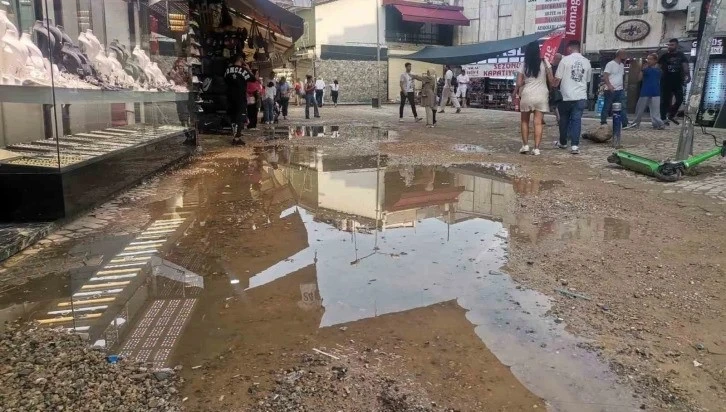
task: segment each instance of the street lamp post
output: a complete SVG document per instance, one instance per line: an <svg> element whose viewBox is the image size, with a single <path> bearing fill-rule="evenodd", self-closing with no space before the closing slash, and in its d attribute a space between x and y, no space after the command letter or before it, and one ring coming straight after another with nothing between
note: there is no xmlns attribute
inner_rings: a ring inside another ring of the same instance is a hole
<svg viewBox="0 0 726 412"><path fill-rule="evenodd" d="M378 107L381 108L381 94L380 85L381 81L380 56L381 49L380 36L380 9L379 0L376 0L376 6L375 10L376 14L376 34L377 64L377 91Z"/></svg>

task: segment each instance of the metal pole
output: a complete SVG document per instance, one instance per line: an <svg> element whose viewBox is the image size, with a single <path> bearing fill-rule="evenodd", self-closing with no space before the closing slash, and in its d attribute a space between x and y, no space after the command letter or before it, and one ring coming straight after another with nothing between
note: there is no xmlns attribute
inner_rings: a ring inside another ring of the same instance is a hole
<svg viewBox="0 0 726 412"><path fill-rule="evenodd" d="M376 0L376 27L377 49L377 89L378 107L381 108L381 92L380 87L381 79L380 56L381 47L380 38L380 11L379 0Z"/></svg>
<svg viewBox="0 0 726 412"><path fill-rule="evenodd" d="M676 160L683 160L689 157L693 152L694 122L697 116L702 98L703 91L712 41L718 19L719 11L722 0L703 0L701 8L697 41L698 41L696 63L695 63L690 95L686 102L685 114L676 155Z"/></svg>

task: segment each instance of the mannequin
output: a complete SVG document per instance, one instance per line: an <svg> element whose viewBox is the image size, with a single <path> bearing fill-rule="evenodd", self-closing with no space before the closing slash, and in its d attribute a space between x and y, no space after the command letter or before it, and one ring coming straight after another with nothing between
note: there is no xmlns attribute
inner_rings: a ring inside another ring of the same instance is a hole
<svg viewBox="0 0 726 412"><path fill-rule="evenodd" d="M29 33L23 33L20 39L20 43L25 46L28 52L28 57L26 62L28 70L29 80L35 83L46 85L50 85L50 78L51 74L50 69L50 65L46 65L41 50L33 42Z"/></svg>
<svg viewBox="0 0 726 412"><path fill-rule="evenodd" d="M4 60L4 52L3 54L4 46L3 39L8 29L12 30L17 32L17 28L10 20L7 15L6 10L0 10L0 84L4 84L7 82L12 82L7 74L6 75Z"/></svg>
<svg viewBox="0 0 726 412"><path fill-rule="evenodd" d="M86 54L90 60L92 65L96 69L103 79L103 80L110 81L113 74L113 65L103 53L103 46L90 28L78 36L78 41L86 48Z"/></svg>
<svg viewBox="0 0 726 412"><path fill-rule="evenodd" d="M28 50L26 46L22 44L14 27L7 29L2 39L3 46L2 51L2 58L3 64L2 71L10 83L20 85L27 78L28 72L26 65L28 58Z"/></svg>

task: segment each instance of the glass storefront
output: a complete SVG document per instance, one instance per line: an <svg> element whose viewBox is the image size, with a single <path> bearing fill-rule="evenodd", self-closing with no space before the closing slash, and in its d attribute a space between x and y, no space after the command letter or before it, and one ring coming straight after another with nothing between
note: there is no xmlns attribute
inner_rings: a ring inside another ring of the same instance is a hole
<svg viewBox="0 0 726 412"><path fill-rule="evenodd" d="M196 142L193 130L193 100L190 96L192 56L187 53L195 38L189 33L187 1L127 0L12 0L0 3L0 185L4 199L0 208L0 221L52 220L69 216L94 205L105 198L191 153Z"/></svg>

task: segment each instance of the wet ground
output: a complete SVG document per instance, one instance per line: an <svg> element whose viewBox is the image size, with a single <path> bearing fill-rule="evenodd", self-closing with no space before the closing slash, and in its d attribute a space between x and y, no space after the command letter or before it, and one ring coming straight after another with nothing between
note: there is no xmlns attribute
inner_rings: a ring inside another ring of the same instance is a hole
<svg viewBox="0 0 726 412"><path fill-rule="evenodd" d="M301 353L355 363L364 353L376 373L406 381L438 407L472 411L548 409L558 411L627 411L653 405L651 394L624 377L597 349L604 341L593 334L573 334L566 306L592 305L605 312L612 311L576 282L572 267L547 266L546 251L554 245L578 245L583 248L642 241L643 226L616 213L566 213L554 216L538 202L570 187L567 179L531 177L516 163L488 157L493 150L485 144L435 142L446 162L407 160L385 148L400 142L398 131L364 126L289 127L266 131L253 149L227 147L221 137L205 137L207 152L180 169L151 183L150 194L131 194L111 226L90 230L82 237L44 248L24 261L14 262L3 270L15 273L34 268L39 274L0 293L0 316L77 330L99 348L160 367L183 364L185 406L190 410L250 410L274 390L280 371L298 367ZM529 278L547 268L548 288ZM339 405L329 404L320 409L335 411ZM406 139L401 145L419 144Z"/></svg>

